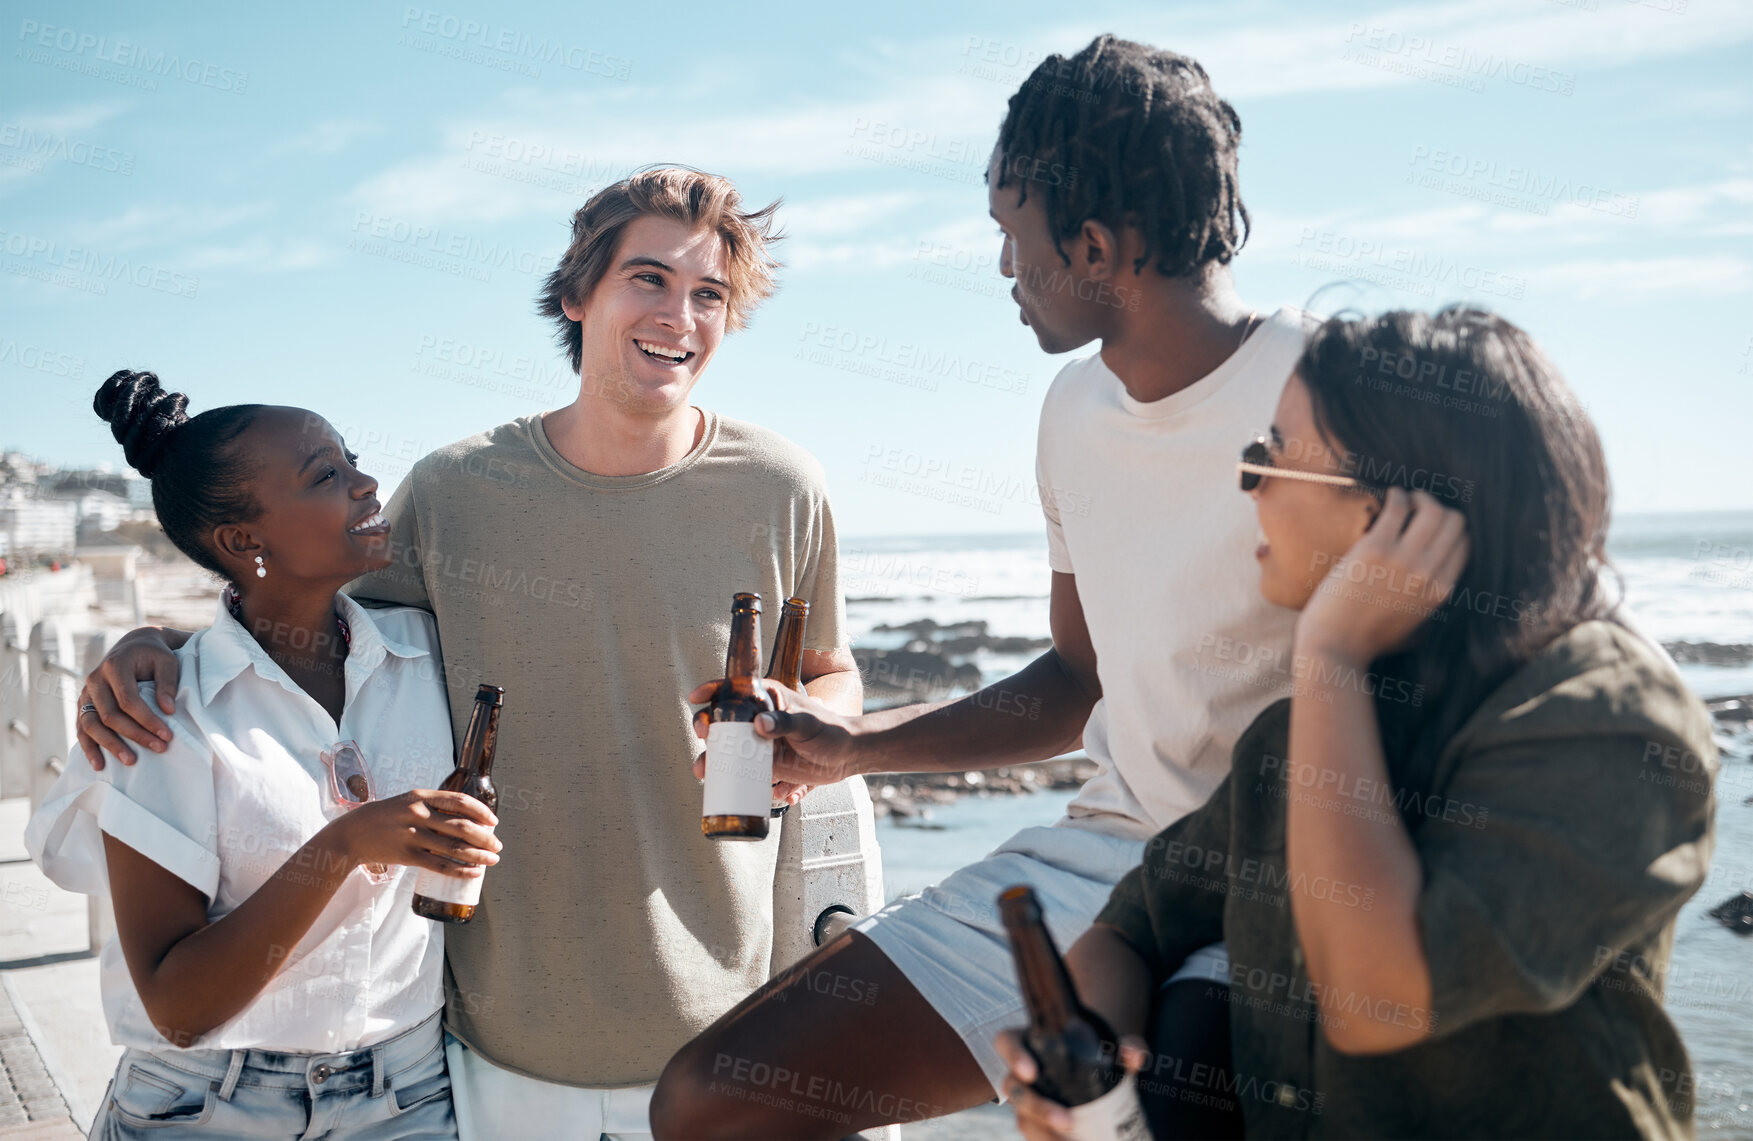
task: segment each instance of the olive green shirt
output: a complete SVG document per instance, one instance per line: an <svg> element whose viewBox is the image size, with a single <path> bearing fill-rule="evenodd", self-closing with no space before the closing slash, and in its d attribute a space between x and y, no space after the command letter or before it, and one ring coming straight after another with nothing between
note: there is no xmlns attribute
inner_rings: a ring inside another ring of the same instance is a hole
<svg viewBox="0 0 1753 1141"><path fill-rule="evenodd" d="M1678 909L1704 881L1711 849L1715 756L1709 715L1658 650L1617 625L1596 620L1573 628L1491 694L1440 754L1430 797L1410 801L1379 785L1295 790L1356 814L1414 808L1413 838L1425 879L1417 910L1433 991L1430 1011L1395 1006L1367 995L1325 996L1306 973L1288 895L1296 887L1336 904L1368 908L1371 892L1355 883L1290 883L1285 852L1289 700L1268 707L1237 741L1231 774L1208 803L1150 841L1142 864L1119 883L1097 921L1114 926L1163 979L1194 949L1223 938L1229 947L1233 1083L1251 1137L1691 1137L1693 1086L1687 1054L1661 1002ZM1431 1034L1414 1046L1379 1055L1343 1055L1325 1041L1323 1019L1387 1017Z"/></svg>
<svg viewBox="0 0 1753 1141"><path fill-rule="evenodd" d="M764 595L763 645L770 648L783 596L809 599L808 648L830 652L846 643L835 534L821 467L808 453L773 432L708 412L700 442L677 464L643 476L605 477L580 470L555 451L538 416L524 417L420 459L388 505L395 565L352 584L354 595L429 608L437 620L456 739L460 741L480 682L506 688L494 764L502 858L484 878L480 909L469 924L447 928L448 1028L489 1061L516 1072L567 1085L600 1088L653 1083L673 1052L769 977L777 827L764 843L714 843L699 831L703 793L690 764L702 747L691 727L690 689L723 673L733 593L751 589Z"/></svg>

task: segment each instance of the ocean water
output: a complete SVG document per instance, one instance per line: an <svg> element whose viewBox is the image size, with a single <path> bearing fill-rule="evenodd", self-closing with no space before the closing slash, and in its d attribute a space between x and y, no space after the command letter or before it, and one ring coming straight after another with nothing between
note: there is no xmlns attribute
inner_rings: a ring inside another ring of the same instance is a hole
<svg viewBox="0 0 1753 1141"><path fill-rule="evenodd" d="M1717 902L1753 887L1753 738L1718 734L1723 766L1718 779L1717 840L1709 878L1681 912L1668 976L1667 1003L1693 1061L1698 1136L1714 1140L1753 1137L1753 936L1736 936L1706 914ZM929 618L943 624L985 620L990 635L1047 638L1049 572L1043 535L846 539L842 553L850 630L856 646L893 649L908 636L876 629ZM1615 522L1608 546L1636 621L1657 641L1753 645L1753 512L1725 514L1627 516ZM933 809L922 827L885 820L878 827L885 860L885 884L891 898L918 890L985 854L1021 827L1050 823L1060 815L1071 794L1043 792L1032 796L973 798ZM1681 666L1686 681L1704 700L1753 694L1753 666ZM1015 1134L995 1106L906 1133L935 1137ZM988 683L1013 672L1033 655L978 654L973 658Z"/></svg>

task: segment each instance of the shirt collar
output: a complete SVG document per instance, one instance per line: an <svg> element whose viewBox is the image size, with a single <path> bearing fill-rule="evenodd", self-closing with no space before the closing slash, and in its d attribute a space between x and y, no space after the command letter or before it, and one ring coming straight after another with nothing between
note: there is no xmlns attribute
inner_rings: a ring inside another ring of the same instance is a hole
<svg viewBox="0 0 1753 1141"><path fill-rule="evenodd" d="M202 705L210 705L221 690L247 668L254 668L259 677L279 684L290 692L303 694L302 690L266 652L244 626L232 616L222 592L213 623L200 640L196 659ZM336 610L349 627L350 643L347 664L349 695L391 655L410 660L429 656L428 651L382 634L369 611L343 593L336 596Z"/></svg>

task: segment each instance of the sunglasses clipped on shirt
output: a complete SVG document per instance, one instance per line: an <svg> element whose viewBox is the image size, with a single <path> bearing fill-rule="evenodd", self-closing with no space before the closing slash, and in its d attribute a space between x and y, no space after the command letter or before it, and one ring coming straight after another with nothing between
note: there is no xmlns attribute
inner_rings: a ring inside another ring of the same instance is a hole
<svg viewBox="0 0 1753 1141"><path fill-rule="evenodd" d="M320 753L319 758L328 772L331 793L337 804L344 808L353 808L375 798L375 788L359 747L354 741L345 740Z"/></svg>
<svg viewBox="0 0 1753 1141"><path fill-rule="evenodd" d="M1238 466L1240 489L1245 492L1252 491L1266 478L1280 478L1321 484L1362 491L1379 496L1384 493L1381 489L1351 477L1281 468L1273 463L1270 443L1266 437L1257 437L1243 449Z"/></svg>
<svg viewBox="0 0 1753 1141"><path fill-rule="evenodd" d="M340 741L318 755L328 774L330 794L342 809L351 809L367 803L376 797L375 785L359 746L352 740ZM393 877L388 867L382 864L373 863L361 865L368 882L381 885Z"/></svg>

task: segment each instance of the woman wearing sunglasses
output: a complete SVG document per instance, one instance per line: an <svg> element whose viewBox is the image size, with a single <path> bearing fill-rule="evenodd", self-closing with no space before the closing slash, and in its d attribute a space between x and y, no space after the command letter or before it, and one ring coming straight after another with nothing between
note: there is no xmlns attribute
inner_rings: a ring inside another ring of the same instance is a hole
<svg viewBox="0 0 1753 1141"><path fill-rule="evenodd" d="M91 1134L98 1138L188 1136L372 1138L456 1136L438 1018L443 1004L441 928L412 913L413 867L473 877L498 860L494 814L470 796L433 790L453 766L448 700L431 616L411 608L368 612L338 592L343 584L392 560L375 488L327 421L302 409L240 404L186 417L184 396L165 392L151 373L122 372L108 378L93 402L134 467L149 478L163 530L194 561L228 580L212 624L180 649L181 691L172 697L141 685L174 727L167 750L141 767L69 765L26 831L32 857L64 888L111 895L119 935L101 953L104 1006L114 1040L126 1048Z"/></svg>
<svg viewBox="0 0 1753 1141"><path fill-rule="evenodd" d="M1551 364L1520 329L1477 309L1328 321L1312 338L1277 407L1270 435L1245 450L1239 474L1259 517L1259 585L1267 600L1299 611L1291 658L1262 664L1262 684L1277 676L1292 696L1267 708L1237 741L1230 775L1205 806L1159 834L1067 959L1083 998L1126 1036L1142 1033L1155 987L1192 951L1221 937L1230 951L1230 1071L1199 1076L1130 1036L1123 1053L1147 1100L1162 1085L1239 1102L1247 1137L1691 1137L1693 1085L1686 1053L1661 1001L1677 911L1704 879L1713 836L1710 780L1675 780L1667 758L1687 758L1690 774L1715 768L1710 718L1663 653L1620 622L1603 580L1609 497L1603 452L1592 425ZM1070 1119L1026 1088L1036 1068L1013 1034L1001 1039L1024 1133L1053 1137Z"/></svg>

